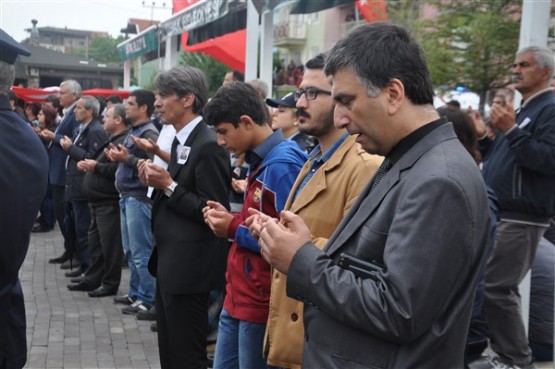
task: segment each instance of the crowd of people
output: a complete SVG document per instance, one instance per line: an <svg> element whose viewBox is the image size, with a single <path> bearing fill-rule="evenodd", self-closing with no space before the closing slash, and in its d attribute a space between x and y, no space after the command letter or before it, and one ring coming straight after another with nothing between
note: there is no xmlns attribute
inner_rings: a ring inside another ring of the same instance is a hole
<svg viewBox="0 0 555 369"><path fill-rule="evenodd" d="M536 360L553 360L553 264L553 221L555 213L555 95L551 87L555 61L551 50L534 46L518 50L512 69L514 86L524 100L516 111L501 93L494 96L491 114L485 121L478 112L460 110L460 106L433 108L433 84L421 49L402 27L376 22L355 28L324 54L317 55L303 65L294 91L281 98L269 98L267 85L258 79L245 83L242 73L230 70L216 94L209 99L206 76L194 67L178 66L157 74L153 91L135 89L124 103L115 96L105 100L82 95L78 81L62 81L58 95L18 113L6 101L13 78L0 81L2 125L18 125L34 143L43 142L27 163L49 168L27 209L40 219L26 215L25 222L10 231L28 244L28 231L50 232L57 221L64 239L64 251L50 262L68 270L68 290L86 292L92 298L112 296L124 313L155 320L162 368L207 368L207 337L215 337L216 347L212 368L284 368L381 367L460 368L479 358L488 344L496 355L483 363L485 368L536 368ZM11 294L21 296L17 276L27 245L17 255L2 254L2 266L10 262L10 273L1 273L0 368L23 367L24 350L7 330ZM518 286L531 268L533 281L530 331L528 336L521 316ZM2 128L2 168L19 150L6 146ZM129 267L130 283L119 296L122 266ZM1 180L2 205L12 201L8 184ZM2 209L2 232L8 229L7 211ZM26 52L10 40L15 54Z"/></svg>

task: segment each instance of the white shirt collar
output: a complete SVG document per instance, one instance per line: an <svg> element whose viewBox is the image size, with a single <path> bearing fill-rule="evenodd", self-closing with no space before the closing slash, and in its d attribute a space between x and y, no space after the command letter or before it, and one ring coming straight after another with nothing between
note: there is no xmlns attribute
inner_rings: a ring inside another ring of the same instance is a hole
<svg viewBox="0 0 555 369"><path fill-rule="evenodd" d="M198 116L198 117L194 119L184 126L180 131L176 133L176 136L178 140L181 145L184 145L190 134L194 129L202 120L202 116Z"/></svg>

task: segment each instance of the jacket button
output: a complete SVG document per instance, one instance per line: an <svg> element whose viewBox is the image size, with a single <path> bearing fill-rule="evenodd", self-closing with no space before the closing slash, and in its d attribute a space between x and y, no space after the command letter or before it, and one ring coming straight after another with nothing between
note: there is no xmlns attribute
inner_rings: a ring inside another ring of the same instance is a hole
<svg viewBox="0 0 555 369"><path fill-rule="evenodd" d="M292 313L291 316L291 321L295 322L298 320L298 316L297 313Z"/></svg>

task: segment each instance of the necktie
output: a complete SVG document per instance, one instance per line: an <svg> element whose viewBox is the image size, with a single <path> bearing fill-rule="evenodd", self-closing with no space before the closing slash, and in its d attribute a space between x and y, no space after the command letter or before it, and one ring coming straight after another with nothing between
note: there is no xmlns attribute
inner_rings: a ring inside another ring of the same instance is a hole
<svg viewBox="0 0 555 369"><path fill-rule="evenodd" d="M177 147L179 143L177 137L174 137L174 141L173 139L170 155L170 161L168 167L168 168L171 173L171 170L176 163L177 161Z"/></svg>
<svg viewBox="0 0 555 369"><path fill-rule="evenodd" d="M370 192L374 190L374 189L378 184L381 180L387 173L391 167L390 159L389 158L385 158L376 172L375 176L374 176L370 191Z"/></svg>

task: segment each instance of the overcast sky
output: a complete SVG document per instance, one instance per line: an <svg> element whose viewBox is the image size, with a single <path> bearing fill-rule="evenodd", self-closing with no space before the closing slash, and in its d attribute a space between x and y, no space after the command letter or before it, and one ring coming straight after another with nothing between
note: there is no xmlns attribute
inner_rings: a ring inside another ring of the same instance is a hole
<svg viewBox="0 0 555 369"><path fill-rule="evenodd" d="M156 7L152 8L153 0L145 0L146 7L142 5L143 0L0 0L0 27L17 41L21 41L30 35L24 30L32 27L31 19L38 20L37 27L64 27L81 30L104 31L116 38L119 34L119 30L125 27L129 18L136 18L151 19L151 11L154 20L165 20L171 16L172 0L154 1ZM161 7L165 2L165 8Z"/></svg>

